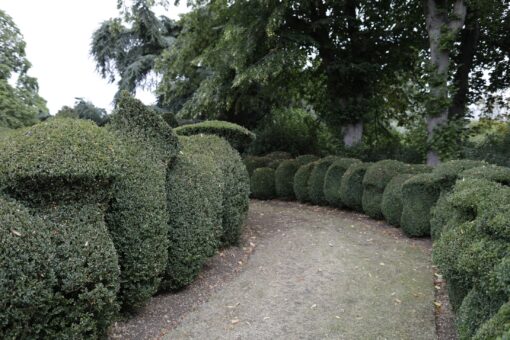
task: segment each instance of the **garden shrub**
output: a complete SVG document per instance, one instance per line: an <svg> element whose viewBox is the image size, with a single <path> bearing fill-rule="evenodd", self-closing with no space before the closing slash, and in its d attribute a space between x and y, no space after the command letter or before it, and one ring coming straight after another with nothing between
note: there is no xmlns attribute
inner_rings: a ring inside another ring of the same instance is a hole
<svg viewBox="0 0 510 340"><path fill-rule="evenodd" d="M462 178L476 178L485 179L506 185L510 185L510 168L501 166L491 165L485 165L473 168L463 171L459 177Z"/></svg>
<svg viewBox="0 0 510 340"><path fill-rule="evenodd" d="M356 211L362 212L363 179L368 168L372 163L354 163L347 169L342 178L340 188L340 197L343 204L347 207Z"/></svg>
<svg viewBox="0 0 510 340"><path fill-rule="evenodd" d="M101 215L95 205L84 206L78 205L72 211L60 206L48 208L47 214L36 216L26 208L18 203L0 198L0 260L2 267L0 274L0 335L1 339L17 339L42 338L46 339L105 338L107 329L114 319L118 310L116 295L119 285L119 269L115 250Z"/></svg>
<svg viewBox="0 0 510 340"><path fill-rule="evenodd" d="M248 156L243 159L243 162L247 170L250 177L251 177L253 173L257 168L266 167L270 164L269 163L273 161L273 160L267 157L259 156Z"/></svg>
<svg viewBox="0 0 510 340"><path fill-rule="evenodd" d="M272 160L272 161L268 163L267 167L269 167L275 170L277 169L280 164L285 160L283 159L278 159L276 160Z"/></svg>
<svg viewBox="0 0 510 340"><path fill-rule="evenodd" d="M271 199L275 197L275 170L267 167L255 169L251 178L251 194L253 198L264 199Z"/></svg>
<svg viewBox="0 0 510 340"><path fill-rule="evenodd" d="M159 288L166 290L178 289L191 283L198 274L206 259L214 254L219 245L219 240L222 233L222 214L223 192L225 188L225 182L220 163L216 161L212 153L203 148L203 143L195 137L180 137L182 150L167 172L167 197L169 217L168 226L168 261L163 279Z"/></svg>
<svg viewBox="0 0 510 340"><path fill-rule="evenodd" d="M510 339L510 302L505 303L493 317L481 325L472 340L500 339Z"/></svg>
<svg viewBox="0 0 510 340"><path fill-rule="evenodd" d="M201 134L216 135L225 139L236 149L241 152L251 143L255 140L255 134L243 127L239 125L225 121L210 120L194 124L183 125L174 129L174 130L177 135L186 136Z"/></svg>
<svg viewBox="0 0 510 340"><path fill-rule="evenodd" d="M295 158L299 165L305 165L316 161L319 160L319 157L315 155L302 155Z"/></svg>
<svg viewBox="0 0 510 340"><path fill-rule="evenodd" d="M308 185L309 189L309 196L310 200L313 204L320 205L324 205L328 203L325 197L324 188L324 183L327 171L333 162L339 159L338 157L334 156L327 156L315 162L315 165L310 174Z"/></svg>
<svg viewBox="0 0 510 340"><path fill-rule="evenodd" d="M377 219L382 219L383 215L381 209L381 204L385 187L394 176L405 173L413 173L417 171L415 168L410 165L394 160L382 160L371 165L367 170L363 179L363 185L362 206L365 213L372 218Z"/></svg>
<svg viewBox="0 0 510 340"><path fill-rule="evenodd" d="M266 154L265 157L267 157L273 160L280 160L291 159L292 157L293 156L289 153L284 151L273 151L273 152Z"/></svg>
<svg viewBox="0 0 510 340"><path fill-rule="evenodd" d="M51 338L94 337L103 336L118 310L116 295L119 288L119 265L115 247L104 221L105 210L112 193L111 185L120 173L118 166L120 161L114 139L108 133L91 122L68 119L54 119L14 133L9 140L2 144L0 177L4 179L4 194L17 199L28 209L3 200L0 217L19 234L14 233L10 230L2 235L10 246L0 248L9 261L0 261L11 268L0 273L0 283L7 286L2 289L2 310L8 310L10 314L6 318L13 318L18 321L0 321L0 328L5 329L8 334L24 334L19 337ZM34 258L45 276L34 277L33 266ZM19 295L13 296L12 291L17 291Z"/></svg>
<svg viewBox="0 0 510 340"><path fill-rule="evenodd" d="M275 187L276 197L289 200L294 199L295 197L293 185L294 181L294 176L299 168L299 164L297 160L293 159L282 161L278 167L275 172Z"/></svg>
<svg viewBox="0 0 510 340"><path fill-rule="evenodd" d="M443 190L448 190L452 187L459 176L463 171L473 168L483 166L488 164L482 161L468 160L450 160L452 161L445 162L438 165L434 168L433 173L441 179L446 187L448 187Z"/></svg>
<svg viewBox="0 0 510 340"><path fill-rule="evenodd" d="M168 222L166 180L167 165L173 161L179 150L179 142L171 129L158 114L124 92L120 97L115 111L111 116L109 129L122 143L122 174L114 184L114 197L107 212L106 221L118 252L121 271L121 288L119 293L123 308L127 311L143 306L158 289L168 259Z"/></svg>
<svg viewBox="0 0 510 340"><path fill-rule="evenodd" d="M340 189L342 177L349 166L355 163L360 163L361 161L357 159L351 158L341 158L334 161L328 169L325 176L324 183L324 188L323 188L325 200L331 205L340 208L344 207L340 197Z"/></svg>
<svg viewBox="0 0 510 340"><path fill-rule="evenodd" d="M296 199L300 202L304 203L310 201L309 192L309 185L308 185L311 172L315 166L316 162L312 162L302 166L297 170L294 176L293 186Z"/></svg>
<svg viewBox="0 0 510 340"><path fill-rule="evenodd" d="M195 153L209 153L219 165L222 172L224 183L222 210L222 226L221 245L224 246L238 244L242 229L247 216L249 202L250 186L250 180L247 171L239 154L229 143L222 138L216 136L206 135L197 135L193 136L193 143L188 143L188 147L193 149Z"/></svg>
<svg viewBox="0 0 510 340"><path fill-rule="evenodd" d="M396 226L400 226L400 218L401 218L403 202L402 201L402 188L405 181L414 176L413 174L400 174L393 177L387 185L384 191L382 200L381 205L381 210L384 217L387 222L392 225Z"/></svg>

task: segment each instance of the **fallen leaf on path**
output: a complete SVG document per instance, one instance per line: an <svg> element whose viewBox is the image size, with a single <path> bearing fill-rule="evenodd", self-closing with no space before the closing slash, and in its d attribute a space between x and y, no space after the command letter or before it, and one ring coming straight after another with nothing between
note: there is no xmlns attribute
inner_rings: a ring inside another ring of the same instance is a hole
<svg viewBox="0 0 510 340"><path fill-rule="evenodd" d="M235 319L231 320L232 325L233 324L235 324L239 323L239 319Z"/></svg>

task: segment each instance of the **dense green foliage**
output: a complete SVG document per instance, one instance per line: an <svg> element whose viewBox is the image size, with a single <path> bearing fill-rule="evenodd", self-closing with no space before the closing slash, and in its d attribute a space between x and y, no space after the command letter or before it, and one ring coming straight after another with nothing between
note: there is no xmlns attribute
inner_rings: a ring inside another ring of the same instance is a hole
<svg viewBox="0 0 510 340"><path fill-rule="evenodd" d="M275 170L271 168L266 167L262 167L255 170L252 175L251 180L251 195L253 198L264 199L271 199L275 197Z"/></svg>
<svg viewBox="0 0 510 340"><path fill-rule="evenodd" d="M296 199L300 202L304 203L310 201L309 190L309 179L312 171L316 164L316 162L310 162L310 163L300 166L296 172L294 176L293 184L294 192Z"/></svg>
<svg viewBox="0 0 510 340"><path fill-rule="evenodd" d="M372 163L354 163L346 170L342 178L340 188L340 197L343 204L347 207L356 211L362 212L363 210L362 204L363 190L363 179L368 168Z"/></svg>
<svg viewBox="0 0 510 340"><path fill-rule="evenodd" d="M481 178L485 179L506 185L510 185L510 168L506 167L491 165L484 165L479 167L474 167L470 169L464 171L460 174L460 178Z"/></svg>
<svg viewBox="0 0 510 340"><path fill-rule="evenodd" d="M482 324L473 338L473 340L498 339L505 339L510 337L510 302L508 302L503 305L495 315L489 320Z"/></svg>
<svg viewBox="0 0 510 340"><path fill-rule="evenodd" d="M81 98L76 98L74 107L63 106L56 114L55 116L59 118L64 118L83 119L90 120L94 121L97 125L102 126L106 124L108 120L108 117L105 109L99 108L92 103Z"/></svg>
<svg viewBox="0 0 510 340"><path fill-rule="evenodd" d="M275 187L276 197L289 200L295 198L294 190L293 186L294 180L294 176L300 166L299 162L294 159L289 160L283 160L277 168L275 172Z"/></svg>
<svg viewBox="0 0 510 340"><path fill-rule="evenodd" d="M45 100L39 96L38 92L39 88L37 80L27 74L31 66L26 56L25 50L26 46L21 33L9 15L0 9L0 128L18 128L31 125L37 122L39 114L48 112Z"/></svg>
<svg viewBox="0 0 510 340"><path fill-rule="evenodd" d="M311 172L309 177L308 184L309 196L311 203L318 205L324 205L328 203L327 198L326 200L324 189L324 185L326 174L328 170L332 163L339 159L335 156L327 156L315 162L315 165Z"/></svg>
<svg viewBox="0 0 510 340"><path fill-rule="evenodd" d="M309 163L317 161L319 158L318 156L309 154L305 154L307 155L303 155L296 157L296 161L301 165L305 165Z"/></svg>
<svg viewBox="0 0 510 340"><path fill-rule="evenodd" d="M198 134L210 134L225 138L234 148L241 152L255 139L255 134L239 125L223 121L218 121L212 120L210 121L206 121L199 123L180 126L174 130L177 135L188 136Z"/></svg>
<svg viewBox="0 0 510 340"><path fill-rule="evenodd" d="M264 156L248 156L243 159L243 162L247 170L250 177L251 177L255 169L268 166L272 159L269 158Z"/></svg>
<svg viewBox="0 0 510 340"><path fill-rule="evenodd" d="M381 205L381 211L383 215L385 220L390 224L395 226L399 226L403 208L403 204L402 199L403 199L402 188L405 181L414 176L413 174L401 174L393 177L387 185L384 190Z"/></svg>
<svg viewBox="0 0 510 340"><path fill-rule="evenodd" d="M122 143L122 175L114 184L114 197L106 216L107 223L118 252L121 269L121 282L120 299L125 310L134 309L143 306L159 287L161 275L164 271L168 255L167 223L169 218L166 208L166 178L167 166L175 157L179 149L177 138L161 117L124 92L120 97L116 110L111 116L110 130Z"/></svg>
<svg viewBox="0 0 510 340"><path fill-rule="evenodd" d="M176 159L168 170L167 177L167 204L169 216L168 223L168 259L164 276L160 288L165 290L176 289L180 288L191 283L198 274L205 260L214 254L219 245L219 241L222 233L222 213L223 193L225 185L222 169L212 153L203 148L203 143L196 137L180 137L182 148Z"/></svg>
<svg viewBox="0 0 510 340"><path fill-rule="evenodd" d="M340 158L342 159L335 160L328 169L325 176L324 183L324 196L326 201L331 205L340 208L344 207L340 195L340 190L342 178L346 170L353 164L361 162L360 160L351 158Z"/></svg>

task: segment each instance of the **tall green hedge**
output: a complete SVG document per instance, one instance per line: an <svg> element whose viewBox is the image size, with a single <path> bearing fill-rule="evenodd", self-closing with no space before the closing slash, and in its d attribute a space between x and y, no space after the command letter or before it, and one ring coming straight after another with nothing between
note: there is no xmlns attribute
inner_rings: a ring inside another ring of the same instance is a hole
<svg viewBox="0 0 510 340"><path fill-rule="evenodd" d="M431 232L431 213L441 194L446 195L451 189L462 172L468 169L485 165L486 163L478 161L464 160L453 160L439 165L433 170L431 174L425 174L414 177L406 182L403 187L403 208L401 220L401 227L409 236L428 236Z"/></svg>
<svg viewBox="0 0 510 340"><path fill-rule="evenodd" d="M362 206L363 186L363 179L367 170L372 163L354 163L347 169L342 177L340 188L340 197L343 204L347 207L356 211L362 212L363 210Z"/></svg>
<svg viewBox="0 0 510 340"><path fill-rule="evenodd" d="M325 205L328 203L325 196L324 189L324 183L327 171L333 162L339 159L339 157L333 156L327 156L315 162L315 165L310 174L308 184L309 196L310 200L313 204L320 205Z"/></svg>
<svg viewBox="0 0 510 340"><path fill-rule="evenodd" d="M255 134L240 125L224 121L211 120L199 123L180 126L174 130L177 135L186 136L202 134L215 135L224 138L236 149L241 152L250 144L255 140Z"/></svg>
<svg viewBox="0 0 510 340"><path fill-rule="evenodd" d="M387 185L384 191L382 200L381 205L381 210L384 217L386 221L390 224L395 226L399 226L402 213L403 206L402 197L402 189L404 182L414 176L413 174L400 174L393 177Z"/></svg>
<svg viewBox="0 0 510 340"><path fill-rule="evenodd" d="M327 202L331 205L342 209L343 205L340 195L340 191L341 181L344 174L349 167L353 164L362 162L360 160L352 158L341 158L334 161L328 169L325 176L324 183L324 196Z"/></svg>
<svg viewBox="0 0 510 340"><path fill-rule="evenodd" d="M222 209L222 229L221 242L222 246L233 245L237 245L242 232L242 228L246 219L249 205L250 181L247 171L239 154L230 144L220 137L207 135L196 135L192 137L193 142L188 145L189 148L193 148L193 152L198 153L207 153L212 156L221 169L224 182Z"/></svg>
<svg viewBox="0 0 510 340"><path fill-rule="evenodd" d="M294 192L296 199L300 202L304 203L310 201L309 190L309 181L310 175L312 171L316 164L316 162L312 162L305 165L300 166L296 172L294 176L293 184Z"/></svg>
<svg viewBox="0 0 510 340"><path fill-rule="evenodd" d="M171 129L158 114L144 106L141 102L123 93L118 101L117 108L111 116L109 129L120 141L121 164L122 168L121 176L114 182L114 196L106 216L107 224L118 252L121 269L121 284L120 297L123 309L127 311L143 306L159 287L162 274L166 266L168 256L167 221L168 223L166 180L167 165L173 161L179 150L179 143Z"/></svg>
<svg viewBox="0 0 510 340"><path fill-rule="evenodd" d="M219 246L219 242L222 232L222 216L223 194L225 187L225 182L220 163L216 161L212 153L208 153L199 139L192 137L180 137L182 150L167 172L167 197L169 217L168 224L168 261L161 287L164 290L178 289L192 282L199 272L207 258L213 255Z"/></svg>
<svg viewBox="0 0 510 340"><path fill-rule="evenodd" d="M251 178L251 194L253 198L263 199L265 200L275 198L275 170L271 168L267 167L255 169Z"/></svg>

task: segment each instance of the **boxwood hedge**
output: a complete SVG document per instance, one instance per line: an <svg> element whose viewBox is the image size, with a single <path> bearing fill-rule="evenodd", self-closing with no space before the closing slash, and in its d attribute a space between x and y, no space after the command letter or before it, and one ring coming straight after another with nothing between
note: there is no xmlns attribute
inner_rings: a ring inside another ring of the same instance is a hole
<svg viewBox="0 0 510 340"><path fill-rule="evenodd" d="M250 177L251 177L253 173L257 168L266 167L273 161L271 158L260 156L248 156L243 159L243 162L247 170Z"/></svg>
<svg viewBox="0 0 510 340"><path fill-rule="evenodd" d="M201 134L216 135L225 139L236 149L241 152L250 144L255 140L255 134L240 125L224 121L211 120L193 124L184 125L174 129L174 130L177 135L186 136Z"/></svg>
<svg viewBox="0 0 510 340"><path fill-rule="evenodd" d="M114 182L114 197L107 212L106 221L118 253L121 269L121 284L120 297L123 309L127 311L143 306L159 287L162 274L166 267L168 255L168 223L166 180L167 165L174 160L180 147L176 136L159 115L124 92L120 97L115 111L111 116L109 129L120 141L122 158L121 165L123 170L120 177Z"/></svg>
<svg viewBox="0 0 510 340"><path fill-rule="evenodd" d="M414 176L413 174L400 174L393 177L387 185L384 191L382 200L381 205L381 210L384 217L386 221L390 224L395 226L399 226L402 213L403 202L402 201L402 189L404 182Z"/></svg>
<svg viewBox="0 0 510 340"><path fill-rule="evenodd" d="M69 206L53 206L32 212L18 203L0 198L0 261L2 268L0 275L0 337L4 339L17 339L40 338L48 339L95 338L105 338L107 329L114 319L118 310L116 295L119 285L119 271L116 252L103 221L102 214L97 206L76 204L71 210Z"/></svg>
<svg viewBox="0 0 510 340"><path fill-rule="evenodd" d="M315 162L315 165L312 170L308 182L309 198L312 203L318 205L324 205L328 203L325 197L324 189L324 185L326 174L329 168L333 162L339 159L339 157L333 156L327 156Z"/></svg>
<svg viewBox="0 0 510 340"><path fill-rule="evenodd" d="M356 211L362 212L363 179L368 168L372 163L354 163L347 169L342 178L340 188L340 197L343 204L347 207Z"/></svg>
<svg viewBox="0 0 510 340"><path fill-rule="evenodd" d="M253 198L264 199L271 199L275 197L275 170L271 168L267 167L255 169L251 178L251 194Z"/></svg>
<svg viewBox="0 0 510 340"><path fill-rule="evenodd" d="M300 202L305 203L310 201L309 190L309 181L310 175L312 171L316 164L316 162L313 162L306 164L299 167L294 176L293 184L294 192L296 199Z"/></svg>
<svg viewBox="0 0 510 340"><path fill-rule="evenodd" d="M264 156L274 160L280 160L291 159L292 157L293 156L289 153L284 151L274 151Z"/></svg>
<svg viewBox="0 0 510 340"><path fill-rule="evenodd" d="M222 213L223 193L225 189L225 182L220 163L215 160L214 156L203 148L203 144L200 137L180 137L182 150L167 172L167 203L169 215L168 226L168 261L163 279L160 287L164 290L178 289L192 282L199 272L207 258L213 255L219 246L219 242L222 232Z"/></svg>
<svg viewBox="0 0 510 340"><path fill-rule="evenodd" d="M331 205L340 208L344 207L340 196L340 191L341 181L344 174L349 167L353 164L362 162L360 160L352 158L341 158L334 161L328 169L325 176L324 183L324 196L326 201Z"/></svg>
<svg viewBox="0 0 510 340"><path fill-rule="evenodd" d="M478 330L472 340L500 339L510 339L510 301L504 304L494 316L483 324L481 326Z"/></svg>
<svg viewBox="0 0 510 340"><path fill-rule="evenodd" d="M303 165L305 165L316 161L319 160L319 157L315 155L307 154L309 155L303 155L296 157L296 160L300 166Z"/></svg>
<svg viewBox="0 0 510 340"><path fill-rule="evenodd" d="M293 185L294 180L294 176L297 171L299 167L298 161L294 159L282 161L278 167L275 172L275 187L276 197L289 200L294 199L295 197Z"/></svg>
<svg viewBox="0 0 510 340"><path fill-rule="evenodd" d="M472 178L485 179L506 185L510 185L510 168L494 165L482 165L484 166L475 167L464 171L460 174L459 178Z"/></svg>

